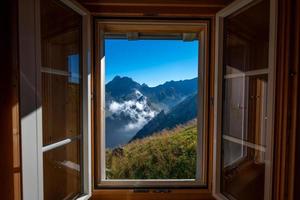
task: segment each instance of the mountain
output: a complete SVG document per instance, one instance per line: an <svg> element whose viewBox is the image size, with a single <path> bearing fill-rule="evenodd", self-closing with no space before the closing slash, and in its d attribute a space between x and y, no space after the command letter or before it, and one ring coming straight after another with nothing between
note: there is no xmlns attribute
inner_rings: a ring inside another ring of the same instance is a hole
<svg viewBox="0 0 300 200"><path fill-rule="evenodd" d="M117 101L120 100L127 100L131 98L130 95L132 95L137 90L139 91L141 87L141 85L130 78L129 77L125 77L115 76L113 80L106 84L105 88L106 92L106 96L107 95Z"/></svg>
<svg viewBox="0 0 300 200"><path fill-rule="evenodd" d="M107 83L105 87L105 112L106 128L105 126L106 134L106 147L113 148L128 143L136 134L141 129L158 114L163 111L164 115L165 115L178 104L183 101L189 96L197 90L197 78L188 80L174 81L169 81L155 87L150 87L145 84L140 84L128 77L115 76L113 80Z"/></svg>
<svg viewBox="0 0 300 200"><path fill-rule="evenodd" d="M165 129L170 129L175 127L178 125L183 124L197 117L197 94L193 94L180 103L170 110L170 112L166 113L163 110L152 119L140 130L137 133L131 140L132 141L134 140L143 138L154 134Z"/></svg>
<svg viewBox="0 0 300 200"><path fill-rule="evenodd" d="M197 91L197 78L187 80L173 81L169 81L163 84L159 85L155 87L150 87L145 84L141 85L128 77L124 77L116 76L113 80L106 84L106 101L114 100L117 101L130 100L135 95L135 91L138 91L147 97L152 104L154 106L158 109L167 111L174 106L180 102L185 98L196 91Z"/></svg>
<svg viewBox="0 0 300 200"><path fill-rule="evenodd" d="M153 104L158 106L160 110L164 110L167 112L173 107L176 105L188 96L196 91L197 91L197 78L193 78L195 79L186 80L174 81L169 81L163 84L159 85L155 87L147 87L143 86L140 91L147 96L151 101Z"/></svg>
<svg viewBox="0 0 300 200"><path fill-rule="evenodd" d="M106 133L106 147L113 148L120 145L125 144L133 137L136 132L155 116L158 112L158 110L154 109L147 97L146 97L137 90L133 91L135 92L130 93L130 99L127 94L126 98L117 100L112 100L106 103L106 113L105 111L106 119L105 127Z"/></svg>

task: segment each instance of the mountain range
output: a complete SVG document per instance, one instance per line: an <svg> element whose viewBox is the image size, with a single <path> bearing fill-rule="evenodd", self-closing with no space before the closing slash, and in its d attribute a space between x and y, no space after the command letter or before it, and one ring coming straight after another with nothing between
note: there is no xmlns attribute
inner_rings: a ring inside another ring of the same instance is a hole
<svg viewBox="0 0 300 200"><path fill-rule="evenodd" d="M145 84L140 84L128 77L123 77L117 76L105 85L105 95L106 131L106 148L113 148L124 145L133 140L145 137L164 129L168 129L184 123L196 117L197 113L197 78L187 80L173 81L169 81L155 87L150 87Z"/></svg>

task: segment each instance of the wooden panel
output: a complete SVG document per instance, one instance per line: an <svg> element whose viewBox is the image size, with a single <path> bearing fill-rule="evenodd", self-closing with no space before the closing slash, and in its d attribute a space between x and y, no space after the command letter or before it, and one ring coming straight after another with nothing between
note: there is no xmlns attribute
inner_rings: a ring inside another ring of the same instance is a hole
<svg viewBox="0 0 300 200"><path fill-rule="evenodd" d="M135 193L131 190L100 190L102 191L98 191L94 192L92 199L95 200L114 200L118 199L127 200L158 200L156 199L165 200L210 200L214 199L211 195L211 194L206 191L203 192L198 190L179 190L173 191L169 193L156 193L152 191L149 193Z"/></svg>
<svg viewBox="0 0 300 200"><path fill-rule="evenodd" d="M17 16L17 7L18 5L16 0L8 0L6 1L1 1L0 10L2 28L0 32L2 38L0 48L1 63L0 72L0 128L0 158L1 156L0 167L1 171L0 176L0 185L1 199L10 200L17 200L21 199L21 188L20 147L19 116L18 77L18 48L17 41L18 43Z"/></svg>
<svg viewBox="0 0 300 200"><path fill-rule="evenodd" d="M125 1L121 0L78 0L80 3L88 5L134 5L147 5L145 6L152 5L156 5L154 6L161 5L169 5L174 6L179 5L180 7L185 6L196 6L200 7L217 6L223 6L231 2L233 0L183 0L142 0L144 1L136 0L129 0Z"/></svg>
<svg viewBox="0 0 300 200"><path fill-rule="evenodd" d="M175 16L179 17L180 16L182 17L195 16L199 17L210 16L214 15L216 12L220 10L220 7L184 7L184 6L180 8L178 7L169 7L161 6L163 7L155 6L146 6L148 7L142 6L110 6L112 5L106 6L102 6L86 5L86 7L93 15L98 16L119 16L123 17L128 16L154 17Z"/></svg>
<svg viewBox="0 0 300 200"><path fill-rule="evenodd" d="M299 86L299 53L300 43L299 39L300 31L300 16L299 12L300 6L300 2L296 0L287 0L285 1L279 1L278 10L278 34L277 57L276 88L275 133L275 154L274 159L275 163L273 185L274 200L287 199L285 200L300 199L299 189L299 180L299 147Z"/></svg>
<svg viewBox="0 0 300 200"><path fill-rule="evenodd" d="M169 0L165 1L159 0L147 0L143 1L131 0L125 2L120 0L115 0L111 1L107 0L102 1L100 0L78 0L81 4L87 8L93 15L100 16L109 16L107 17L116 16L147 16L154 17L161 16L159 17L168 16L180 16L184 17L193 16L212 16L218 11L224 7L233 0L189 0L185 1L179 0Z"/></svg>
<svg viewBox="0 0 300 200"><path fill-rule="evenodd" d="M295 166L294 168L295 174L292 176L297 178L294 179L293 193L294 191L294 199L300 199L300 191L296 189L300 188L300 133L300 108L299 104L300 100L300 82L299 78L300 66L300 11L299 13L300 7L300 1L296 1L294 5L294 37L293 41L294 47L293 60L293 70L298 74L295 78L294 86L293 89L294 99L294 103L292 107L293 115L293 134L296 134L296 138L297 137L295 141L296 145L296 150L294 155L295 161Z"/></svg>

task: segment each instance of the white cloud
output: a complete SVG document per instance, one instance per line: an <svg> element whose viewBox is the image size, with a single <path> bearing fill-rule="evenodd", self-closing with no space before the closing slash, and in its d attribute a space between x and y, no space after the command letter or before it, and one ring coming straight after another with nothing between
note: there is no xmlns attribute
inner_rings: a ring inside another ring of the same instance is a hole
<svg viewBox="0 0 300 200"><path fill-rule="evenodd" d="M109 105L109 111L114 112L119 112L122 107L122 105L114 101Z"/></svg>
<svg viewBox="0 0 300 200"><path fill-rule="evenodd" d="M118 115L123 114L124 116L128 116L131 120L131 122L126 125L125 125L124 129L127 131L137 130L141 128L150 120L157 114L157 112L151 109L147 103L147 99L145 96L143 99L139 99L143 96L143 94L136 90L135 93L136 94L135 98L131 100L125 101L121 103L114 101L111 102L108 109L111 113Z"/></svg>

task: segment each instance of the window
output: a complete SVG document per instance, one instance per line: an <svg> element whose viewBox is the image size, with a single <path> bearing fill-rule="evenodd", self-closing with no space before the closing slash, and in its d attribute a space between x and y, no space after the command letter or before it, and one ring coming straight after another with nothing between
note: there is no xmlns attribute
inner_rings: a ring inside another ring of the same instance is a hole
<svg viewBox="0 0 300 200"><path fill-rule="evenodd" d="M218 56L216 68L218 80L218 86L215 103L216 107L216 118L215 137L217 141L215 162L216 169L216 175L215 180L217 196L221 199L272 199L271 195L272 177L272 162L273 134L272 136L274 102L273 98L274 64L275 60L273 44L274 44L274 16L271 15L273 11L274 1L270 0L265 0L257 1L242 1L226 8L218 14L219 37Z"/></svg>
<svg viewBox="0 0 300 200"><path fill-rule="evenodd" d="M100 57L96 58L97 67L96 76L96 91L98 99L96 101L96 160L95 170L97 175L96 180L99 187L142 187L173 186L194 187L205 186L207 173L206 167L207 145L205 127L206 121L204 117L206 113L203 104L205 97L205 44L206 25L197 23L188 25L181 23L168 24L160 23L153 25L149 23L138 24L134 22L118 23L100 21L97 25L98 27L96 51ZM166 30L166 25L173 27L173 30Z"/></svg>
<svg viewBox="0 0 300 200"><path fill-rule="evenodd" d="M41 86L42 116L42 130L43 144L42 148L43 156L43 199L75 199L89 194L88 188L90 184L85 181L89 178L87 174L89 165L88 162L87 145L90 141L88 139L89 135L88 106L87 100L89 96L87 74L89 66L87 64L88 58L86 53L88 50L86 31L82 31L87 22L87 15L79 8L68 1L62 2L55 0L41 0ZM76 11L72 9L76 7Z"/></svg>
<svg viewBox="0 0 300 200"><path fill-rule="evenodd" d="M77 197L83 193L82 188L82 115L82 81L81 76L82 68L81 59L82 55L81 50L81 31L82 17L77 13L59 2L53 0L47 1L42 0L41 11L42 60L42 85L43 143L44 199L64 199ZM56 22L50 14L52 10L56 10ZM65 187L61 187L58 183L65 185Z"/></svg>

